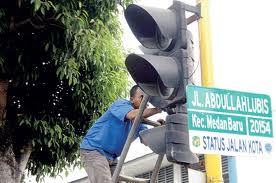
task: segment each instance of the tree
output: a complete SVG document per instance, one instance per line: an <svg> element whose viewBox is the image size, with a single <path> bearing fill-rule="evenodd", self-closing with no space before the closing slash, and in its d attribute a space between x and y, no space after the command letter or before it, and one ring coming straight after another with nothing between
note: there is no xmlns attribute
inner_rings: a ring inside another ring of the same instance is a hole
<svg viewBox="0 0 276 183"><path fill-rule="evenodd" d="M93 121L101 115L111 102L119 96L126 96L127 78L127 72L123 64L124 52L121 42L121 32L119 22L117 18L118 11L116 1L103 0L11 0L4 2L0 1L0 176L1 182L20 182L24 176L24 170L28 169L30 173L39 179L47 174L53 176L58 174L68 165L78 165L78 150L80 141ZM127 5L131 0L126 0L121 5Z"/></svg>

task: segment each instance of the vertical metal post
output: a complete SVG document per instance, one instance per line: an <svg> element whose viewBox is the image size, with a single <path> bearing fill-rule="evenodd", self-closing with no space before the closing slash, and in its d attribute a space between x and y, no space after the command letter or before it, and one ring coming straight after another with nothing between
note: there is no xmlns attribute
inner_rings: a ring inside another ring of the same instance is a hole
<svg viewBox="0 0 276 183"><path fill-rule="evenodd" d="M210 18L209 15L209 0L197 0L197 2L200 7L200 13L201 17L198 22L199 30L200 51L201 67L201 76L202 86L209 86L209 87L214 85L213 72L212 54L211 39ZM223 181L222 173L221 160L221 156L219 155L205 155L205 166L207 179L207 183L222 183Z"/></svg>
<svg viewBox="0 0 276 183"><path fill-rule="evenodd" d="M228 156L228 166L229 178L229 182L231 183L235 183L239 182L237 181L237 177L236 162L236 158L232 156Z"/></svg>
<svg viewBox="0 0 276 183"><path fill-rule="evenodd" d="M139 108L138 114L136 116L134 121L132 125L131 131L129 133L125 144L119 160L115 170L112 177L112 183L117 183L120 172L124 162L130 146L141 120L141 117L143 113L149 99L149 95L145 94L144 93L143 99Z"/></svg>
<svg viewBox="0 0 276 183"><path fill-rule="evenodd" d="M159 153L158 158L155 165L152 175L150 181L150 183L155 183L160 169L161 167L162 162L164 157L164 154L160 154Z"/></svg>

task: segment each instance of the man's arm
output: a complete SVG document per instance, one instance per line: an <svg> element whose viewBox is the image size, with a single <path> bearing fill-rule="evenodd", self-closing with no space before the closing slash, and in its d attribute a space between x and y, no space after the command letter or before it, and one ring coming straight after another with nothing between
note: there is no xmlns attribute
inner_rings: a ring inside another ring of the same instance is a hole
<svg viewBox="0 0 276 183"><path fill-rule="evenodd" d="M158 113L161 113L162 111L161 109L157 108L146 108L143 113L142 116L142 118L147 118ZM126 119L129 120L134 120L136 116L138 113L139 109L134 109L130 111L129 111L126 116Z"/></svg>

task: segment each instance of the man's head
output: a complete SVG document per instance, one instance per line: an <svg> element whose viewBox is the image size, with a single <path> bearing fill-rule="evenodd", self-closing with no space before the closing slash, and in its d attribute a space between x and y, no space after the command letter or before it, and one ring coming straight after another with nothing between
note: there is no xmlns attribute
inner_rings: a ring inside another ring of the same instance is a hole
<svg viewBox="0 0 276 183"><path fill-rule="evenodd" d="M135 109L138 109L140 105L144 95L143 91L140 89L138 85L135 85L131 88L130 93L130 101Z"/></svg>

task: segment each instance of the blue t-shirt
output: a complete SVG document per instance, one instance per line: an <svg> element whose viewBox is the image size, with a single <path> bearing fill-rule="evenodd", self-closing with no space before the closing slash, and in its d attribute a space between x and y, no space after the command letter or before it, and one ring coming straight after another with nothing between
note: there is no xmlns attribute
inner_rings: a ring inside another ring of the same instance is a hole
<svg viewBox="0 0 276 183"><path fill-rule="evenodd" d="M88 131L83 140L80 146L81 149L92 150L98 150L102 154L108 158L108 159L113 160L121 155L122 150L132 126L132 122L129 120L125 121L125 117L127 113L133 109L130 101L122 99L119 99L113 103L109 109L98 119ZM135 140L138 136L140 131L147 129L146 125L140 124L139 128L135 135Z"/></svg>

